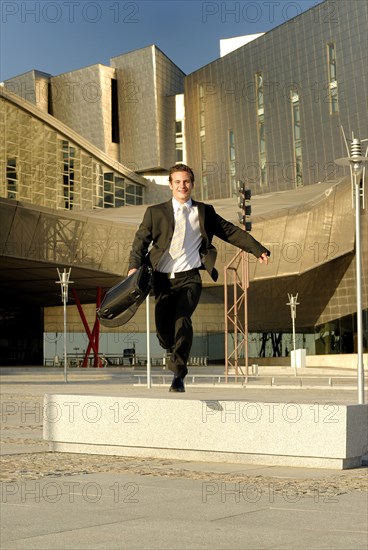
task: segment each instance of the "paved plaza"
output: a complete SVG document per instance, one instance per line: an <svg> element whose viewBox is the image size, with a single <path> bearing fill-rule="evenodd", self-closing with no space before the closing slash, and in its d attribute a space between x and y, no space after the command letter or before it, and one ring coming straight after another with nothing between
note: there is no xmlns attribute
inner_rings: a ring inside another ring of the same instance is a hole
<svg viewBox="0 0 368 550"><path fill-rule="evenodd" d="M289 380L289 387L271 387L267 384L248 387L220 384L188 384L186 393L181 395L168 394L168 385L153 386L150 390L143 383L139 387L133 369L108 369L69 370L66 384L62 369L40 368L4 368L0 370L2 411L1 438L1 550L22 549L72 550L87 549L125 550L188 549L234 550L239 549L317 549L366 550L368 545L368 467L349 470L312 469L248 464L213 463L143 458L51 453L42 438L43 398L45 393L154 397L173 399L236 399L257 402L323 403L327 406L356 403L356 389L344 387L298 387Z"/></svg>

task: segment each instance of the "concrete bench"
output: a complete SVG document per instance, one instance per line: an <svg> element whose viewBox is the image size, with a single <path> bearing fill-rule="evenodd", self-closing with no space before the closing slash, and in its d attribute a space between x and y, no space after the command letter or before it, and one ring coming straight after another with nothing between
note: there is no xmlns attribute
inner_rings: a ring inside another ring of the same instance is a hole
<svg viewBox="0 0 368 550"><path fill-rule="evenodd" d="M245 400L217 400L189 399L184 396L172 398L139 397L132 395L125 397L117 396L46 394L44 400L44 439L50 441L50 451L189 460L311 467L344 469L361 466L362 458L367 452L367 427L368 405L363 405L276 403L249 402Z"/></svg>

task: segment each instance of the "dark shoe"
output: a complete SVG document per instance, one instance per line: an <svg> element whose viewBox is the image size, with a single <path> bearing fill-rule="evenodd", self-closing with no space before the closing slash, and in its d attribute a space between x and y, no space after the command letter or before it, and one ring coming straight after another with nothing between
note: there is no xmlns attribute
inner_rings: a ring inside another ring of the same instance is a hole
<svg viewBox="0 0 368 550"><path fill-rule="evenodd" d="M184 383L182 378L178 377L174 377L174 378L171 385L169 389L169 392L185 392L185 388Z"/></svg>

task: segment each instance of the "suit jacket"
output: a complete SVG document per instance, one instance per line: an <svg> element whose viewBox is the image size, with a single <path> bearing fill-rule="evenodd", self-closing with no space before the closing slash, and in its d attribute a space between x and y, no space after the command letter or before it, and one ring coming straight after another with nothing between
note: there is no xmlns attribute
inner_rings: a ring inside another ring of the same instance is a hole
<svg viewBox="0 0 368 550"><path fill-rule="evenodd" d="M199 251L203 267L208 271L214 281L219 277L215 267L217 253L216 249L212 244L213 235L247 252L251 253L258 258L264 253L270 255L270 251L262 245L247 232L218 215L212 206L192 199L193 206L197 206L200 229L202 240ZM144 263L149 263L155 271L158 263L166 248L170 247L175 224L172 200L148 207L134 239L129 260L129 269L138 268Z"/></svg>

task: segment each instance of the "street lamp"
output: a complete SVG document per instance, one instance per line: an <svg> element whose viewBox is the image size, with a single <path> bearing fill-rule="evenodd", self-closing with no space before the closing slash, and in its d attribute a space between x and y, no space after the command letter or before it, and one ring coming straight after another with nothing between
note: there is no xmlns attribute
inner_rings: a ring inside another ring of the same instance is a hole
<svg viewBox="0 0 368 550"><path fill-rule="evenodd" d="M150 311L149 292L146 298L146 335L147 357L147 388L151 390L151 382L152 384L151 375L151 362L150 339Z"/></svg>
<svg viewBox="0 0 368 550"><path fill-rule="evenodd" d="M296 341L295 328L296 310L296 306L300 304L297 302L298 294L298 293L294 296L291 295L293 294L288 294L289 302L289 303L285 304L290 306L292 323L293 341L293 352L292 356L294 360L294 369L295 377L297 373L296 368L297 370L296 351Z"/></svg>
<svg viewBox="0 0 368 550"><path fill-rule="evenodd" d="M352 188L352 194L353 206L355 201L355 212L356 270L357 318L357 347L358 361L357 370L358 404L364 404L364 374L363 351L363 328L362 305L362 270L361 247L361 198L362 200L362 207L365 208L364 186L365 172L365 168L364 163L368 162L368 149L367 147L365 156L362 155L362 148L361 143L368 140L368 139L360 140L352 135L350 150L347 141L343 128L341 127L348 155L348 157L335 160L336 164L344 166L350 166L350 172Z"/></svg>
<svg viewBox="0 0 368 550"><path fill-rule="evenodd" d="M67 322L66 309L66 305L68 301L68 285L74 282L69 280L71 271L70 267L68 272L64 267L64 271L62 273L57 267L57 271L59 276L59 281L56 281L56 283L61 285L61 296L64 308L64 378L65 384L67 381Z"/></svg>

